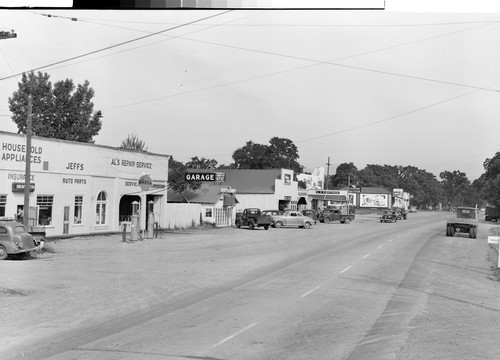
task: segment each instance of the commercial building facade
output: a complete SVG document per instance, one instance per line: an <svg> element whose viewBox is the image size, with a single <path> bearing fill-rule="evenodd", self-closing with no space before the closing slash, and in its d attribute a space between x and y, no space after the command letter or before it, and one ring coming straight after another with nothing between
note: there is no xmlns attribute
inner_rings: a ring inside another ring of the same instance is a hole
<svg viewBox="0 0 500 360"><path fill-rule="evenodd" d="M122 225L130 221L134 202L140 216L140 226L143 230L147 224L147 211L154 211L154 221L160 224L166 215L168 169L169 155L164 155L133 151L106 146L37 137L32 137L31 156L29 209L24 209L24 194L26 139L24 135L0 132L0 216L13 217L20 208L29 219L29 225L44 228L48 236L92 234L121 231Z"/></svg>

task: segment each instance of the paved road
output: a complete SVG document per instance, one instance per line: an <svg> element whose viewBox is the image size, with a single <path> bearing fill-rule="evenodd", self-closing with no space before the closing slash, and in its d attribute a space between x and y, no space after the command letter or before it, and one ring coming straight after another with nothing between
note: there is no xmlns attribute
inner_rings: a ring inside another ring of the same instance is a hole
<svg viewBox="0 0 500 360"><path fill-rule="evenodd" d="M406 341L411 328L410 322L423 311L428 299L436 269L432 264L455 250L456 246L467 239L459 237L452 241L443 242L445 214L417 214L393 224L380 224L374 216L362 216L350 225L319 224L312 229L291 229L249 230L227 229L210 232L202 241L178 247L176 255L184 258L176 266L191 268L191 284L177 295L154 301L145 293L145 305L126 314L87 321L84 326L58 333L35 344L23 354L24 358L43 359L204 359L208 360L351 359L393 359ZM168 274L158 257L151 259L151 269ZM155 246L157 252L174 250L174 243L164 243ZM106 267L105 263L93 258L92 267ZM209 266L210 262L220 264L217 269ZM152 251L144 246L141 251Z"/></svg>

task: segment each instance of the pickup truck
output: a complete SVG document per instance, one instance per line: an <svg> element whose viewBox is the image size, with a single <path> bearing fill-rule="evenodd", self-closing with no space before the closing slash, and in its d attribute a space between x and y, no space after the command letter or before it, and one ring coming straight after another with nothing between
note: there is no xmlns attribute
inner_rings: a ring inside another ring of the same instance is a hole
<svg viewBox="0 0 500 360"><path fill-rule="evenodd" d="M340 223L345 224L343 223L348 224L355 219L355 215L353 214L345 214L339 209L325 209L319 216L319 221L325 223L329 223L335 221L340 221Z"/></svg>
<svg viewBox="0 0 500 360"><path fill-rule="evenodd" d="M456 218L447 220L446 227L446 236L453 236L457 233L468 233L470 238L476 238L477 236L478 222L476 209L472 207L457 207L456 212Z"/></svg>
<svg viewBox="0 0 500 360"><path fill-rule="evenodd" d="M266 230L268 230L271 223L271 216L261 214L260 209L256 208L248 208L236 214L235 224L237 228L241 228L243 226L247 226L252 230L258 227L262 227Z"/></svg>

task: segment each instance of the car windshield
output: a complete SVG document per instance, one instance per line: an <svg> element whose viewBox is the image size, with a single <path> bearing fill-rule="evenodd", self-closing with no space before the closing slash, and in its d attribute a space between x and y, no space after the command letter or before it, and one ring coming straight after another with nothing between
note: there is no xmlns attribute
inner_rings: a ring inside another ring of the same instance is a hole
<svg viewBox="0 0 500 360"><path fill-rule="evenodd" d="M22 234L27 232L25 227L21 225L16 225L14 229L15 233Z"/></svg>

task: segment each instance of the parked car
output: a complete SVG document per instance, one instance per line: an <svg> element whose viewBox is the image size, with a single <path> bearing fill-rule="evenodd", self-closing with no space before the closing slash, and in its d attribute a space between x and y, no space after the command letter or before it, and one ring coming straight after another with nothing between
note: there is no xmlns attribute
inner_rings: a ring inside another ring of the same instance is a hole
<svg viewBox="0 0 500 360"><path fill-rule="evenodd" d="M272 216L274 222L274 226L277 228L285 226L297 226L301 228L309 228L313 225L314 221L313 219L307 216L304 216L301 212L297 211L285 211L283 215L278 215Z"/></svg>
<svg viewBox="0 0 500 360"><path fill-rule="evenodd" d="M385 210L380 217L380 222L396 222L397 220L397 216L395 211L389 210Z"/></svg>
<svg viewBox="0 0 500 360"><path fill-rule="evenodd" d="M282 215L283 213L283 211L279 210L263 210L262 212L261 210L261 215L267 215L271 217L271 226L274 226L273 216L278 215Z"/></svg>
<svg viewBox="0 0 500 360"><path fill-rule="evenodd" d="M237 228L241 228L243 226L248 226L252 230L258 227L264 227L265 230L268 230L270 225L272 224L270 215L263 215L260 210L261 209L255 208L248 208L243 210L243 212L236 214L235 224Z"/></svg>
<svg viewBox="0 0 500 360"><path fill-rule="evenodd" d="M26 254L37 249L38 243L34 237L26 229L24 225L15 221L10 221L0 220L0 260L4 260L10 255L21 255Z"/></svg>
<svg viewBox="0 0 500 360"><path fill-rule="evenodd" d="M313 209L304 209L300 212L305 216L307 216L313 219L315 225L318 220L319 220L319 216L320 216L319 212Z"/></svg>

